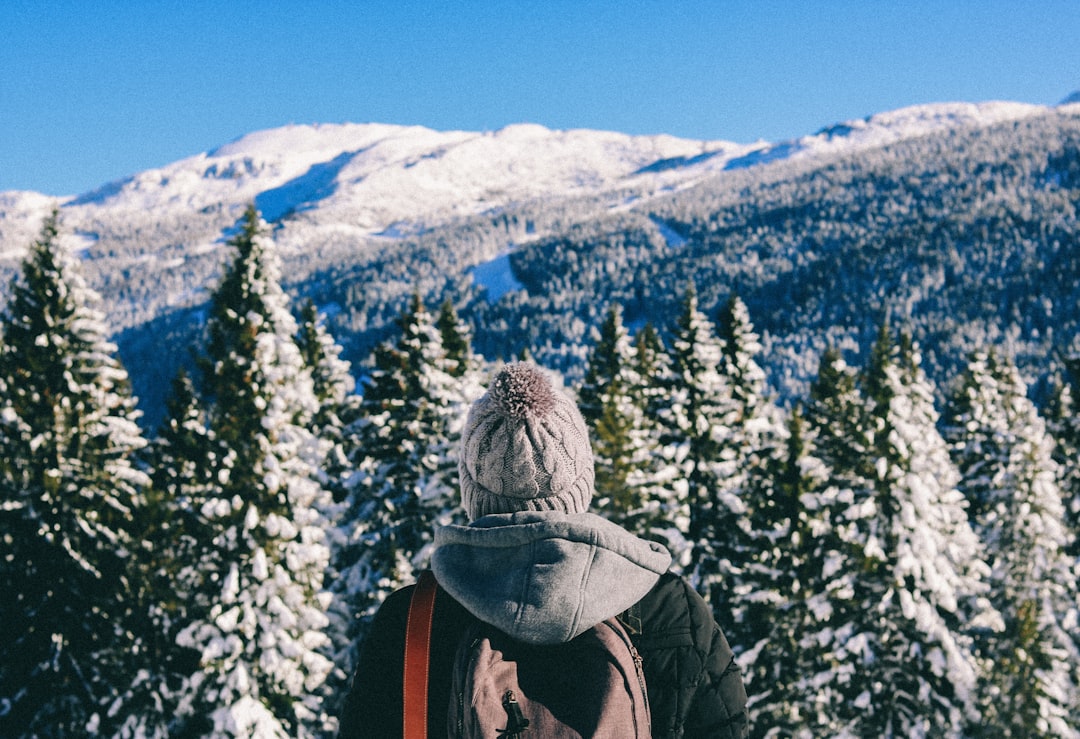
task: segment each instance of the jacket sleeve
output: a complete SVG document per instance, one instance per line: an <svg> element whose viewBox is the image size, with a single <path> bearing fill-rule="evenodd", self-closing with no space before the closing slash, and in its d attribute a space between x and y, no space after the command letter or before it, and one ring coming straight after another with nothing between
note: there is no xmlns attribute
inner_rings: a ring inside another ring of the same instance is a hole
<svg viewBox="0 0 1080 739"><path fill-rule="evenodd" d="M339 721L339 739L399 739L402 735L402 693L404 638L412 586L390 594L378 610L363 643L358 664Z"/></svg>
<svg viewBox="0 0 1080 739"><path fill-rule="evenodd" d="M707 604L694 592L700 602L701 616L709 624L704 663L704 667L690 700L685 727L685 737L730 737L734 739L742 739L748 736L749 730L746 707L747 697L741 673L732 650L719 626L713 618Z"/></svg>
<svg viewBox="0 0 1080 739"><path fill-rule="evenodd" d="M742 739L748 735L745 688L732 650L712 614L710 607L685 579L668 572L646 597L628 613L629 629L643 656L645 675L652 712L653 736L659 739Z"/></svg>

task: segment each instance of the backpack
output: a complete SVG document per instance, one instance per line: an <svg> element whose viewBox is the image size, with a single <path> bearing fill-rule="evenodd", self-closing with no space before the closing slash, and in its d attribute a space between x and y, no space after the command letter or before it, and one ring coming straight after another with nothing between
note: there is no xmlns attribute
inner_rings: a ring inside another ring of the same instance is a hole
<svg viewBox="0 0 1080 739"><path fill-rule="evenodd" d="M567 643L554 645L529 645L516 640L492 626L478 620L468 627L458 644L454 662L447 726L451 737L458 739L554 739L561 738L630 739L651 737L650 714L641 658L621 623L614 617L594 626Z"/></svg>

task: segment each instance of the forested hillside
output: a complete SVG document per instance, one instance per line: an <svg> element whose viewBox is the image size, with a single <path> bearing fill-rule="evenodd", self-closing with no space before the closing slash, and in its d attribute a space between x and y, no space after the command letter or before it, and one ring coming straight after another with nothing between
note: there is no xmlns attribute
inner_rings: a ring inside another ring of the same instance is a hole
<svg viewBox="0 0 1080 739"><path fill-rule="evenodd" d="M203 335L181 349L193 356L193 372L173 375L163 420L151 434L142 431L128 381L94 294L50 218L23 261L0 319L0 472L0 624L0 735L14 737L331 737L375 611L386 597L429 566L437 527L466 520L458 492L457 451L466 414L496 367L472 346L473 329L446 299L436 308L414 293L367 360L361 385L314 304L293 302L282 288L282 261L268 226L250 206L222 244L229 257L210 296ZM678 294L673 319L631 328L618 303L602 310L581 353L582 378L568 382L589 425L595 464L595 511L670 550L674 565L708 601L745 675L751 736L1080 737L1080 548L1080 414L1080 353L1069 352L1041 409L1007 347L978 344L947 388L928 378L920 344L905 327L882 320L858 364L831 348L818 354L806 392L778 402L763 366L768 351L743 300L731 294L718 311L705 312L692 284Z"/></svg>
<svg viewBox="0 0 1080 739"><path fill-rule="evenodd" d="M786 162L759 169L727 172L700 185L521 247L510 260L527 293L509 296L492 307L479 300L462 312L478 324L478 346L507 354L526 346L570 369L559 357L562 346L587 343L588 331L611 302L623 305L629 322L670 323L686 284L694 282L707 313L714 313L732 293L741 296L766 338L766 365L777 388L785 394L803 388L815 367L815 356L828 346L866 349L884 317L908 327L924 348L927 371L938 382L953 376L971 349L984 344L1007 345L1024 368L1043 374L1077 332L1080 315L1080 228L1076 217L1080 193L1080 117L1050 114L984 128L956 130L909 140L827 162ZM664 226L680 238L664 238Z"/></svg>
<svg viewBox="0 0 1080 739"><path fill-rule="evenodd" d="M476 347L489 358L510 357L527 348L545 362L579 377L590 333L610 304L622 304L630 324L670 325L687 284L696 285L704 311L714 313L732 293L741 296L765 336L767 371L777 390L786 396L805 390L819 352L828 346L865 350L884 317L908 327L923 346L928 374L940 383L955 375L970 350L983 344L1007 345L1023 369L1038 372L1038 386L1076 332L1080 315L1080 116L1053 112L993 126L951 130L821 162L799 160L725 172L673 195L624 203L612 197L534 203L386 247L366 258L320 270L293 289L335 309L332 325L352 361L362 361L415 291L433 305L449 298L476 328ZM491 302L468 268L509 248L513 276L525 287Z"/></svg>
<svg viewBox="0 0 1080 739"><path fill-rule="evenodd" d="M941 385L957 374L969 350L984 343L1008 347L1042 399L1046 397L1045 379L1078 328L1077 197L1080 192L1080 107L988 106L927 106L840 124L795 142L753 146L514 128L484 136L379 127L292 129L262 133L160 171L145 173L61 204L61 218L103 304L149 425L162 414L165 391L177 365L190 361L184 351L161 351L190 344L205 319L206 304L225 259L222 236L252 201L267 215L281 250L285 287L294 298L311 298L325 314L348 359L361 368L415 293L434 306L448 299L475 328L475 346L489 359L515 356L526 348L544 362L578 379L593 330L609 305L621 304L629 324L670 325L686 286L694 284L705 312L714 314L730 295L739 294L762 332L768 378L783 399L805 392L821 349L836 345L853 357L866 350L885 315L919 339L928 375ZM17 264L16 238L31 239L49 204L38 197L9 193L0 218L0 240L12 271ZM487 288L493 274L513 290ZM279 152L286 144L300 152L292 160Z"/></svg>

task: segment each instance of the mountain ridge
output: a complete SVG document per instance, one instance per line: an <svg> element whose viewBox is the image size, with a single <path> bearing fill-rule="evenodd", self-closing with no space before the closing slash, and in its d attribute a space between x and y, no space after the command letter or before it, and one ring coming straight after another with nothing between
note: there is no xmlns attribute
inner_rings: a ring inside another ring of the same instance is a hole
<svg viewBox="0 0 1080 739"><path fill-rule="evenodd" d="M742 144L516 124L493 132L449 131L379 123L299 125L254 132L210 150L64 200L18 191L0 192L0 268L12 275L51 207L60 207L62 243L79 254L113 328L140 395L156 406L181 357L158 363L161 342L180 347L195 341L206 301L227 260L225 241L246 206L253 201L269 221L285 265L286 288L331 315L335 332L354 361L364 360L374 342L387 338L408 296L418 292L430 303L450 298L477 327L477 341L487 353L507 356L539 340L538 358L571 370L582 361L588 326L607 302L622 302L637 319L666 317L685 282L697 275L706 307L740 285L753 290L747 300L786 362L778 374L806 376L806 357L831 335L850 346L866 333L860 321L833 307L821 314L851 325L843 335L807 316L808 304L783 305L771 292L799 301L823 299L791 281L807 268L815 281L839 238L849 256L829 269L844 269L887 244L880 278L866 265L851 290L871 290L874 305L884 305L889 290L940 279L894 261L897 254L941 228L961 234L980 228L988 202L1012 212L1011 190L1059 211L1074 186L1072 137L1080 106L1051 107L996 101L915 106L846 121L787 142ZM1020 146L1023 181L986 183L981 172L1017 169L996 152ZM1040 231L1071 240L1074 215L1048 211ZM896 187L916 214L897 211ZM956 214L939 207L943 187ZM930 241L914 253L944 248ZM983 182L987 192L970 192L973 182ZM816 205L825 195L829 212ZM786 331L809 332L803 340Z"/></svg>
<svg viewBox="0 0 1080 739"><path fill-rule="evenodd" d="M527 200L600 192L634 185L657 192L685 187L726 170L758 166L782 160L834 156L960 126L981 125L1033 115L1049 107L994 101L983 103L941 103L913 106L836 124L788 142L740 144L724 141L682 139L667 135L641 136L585 129L555 130L535 124L516 124L491 132L447 131L380 123L291 125L248 133L216 148L104 184L85 193L58 198L30 191L0 191L0 265L16 261L35 236L44 216L57 207L67 229L93 240L101 222L129 220L135 212L169 213L168 219L191 212L225 208L235 217L252 201L272 224L294 216L306 227L344 232L355 238L396 238ZM285 227L284 248L301 248L307 236ZM216 237L190 246L208 250ZM545 156L521 155L539 148ZM141 254L154 252L152 242Z"/></svg>
<svg viewBox="0 0 1080 739"><path fill-rule="evenodd" d="M153 207L167 203L182 203L185 187L200 179L199 197L181 204L203 208L214 202L256 196L263 189L274 189L314 167L347 155L351 158L367 153L375 161L356 167L360 171L349 179L356 182L391 164L412 169L427 159L440 159L456 148L480 141L511 141L519 144L563 142L577 138L587 145L569 149L572 154L611 148L619 142L650 143L655 159L620 174L638 173L659 161L681 157L693 164L704 164L718 155L726 168L731 160L757 154L764 161L774 161L771 153L784 148L793 156L819 155L850 146L871 147L960 125L984 125L1049 109L1044 106L998 101L979 103L940 103L912 106L834 124L814 133L787 142L739 144L730 141L684 139L664 134L646 136L588 129L550 129L534 123L513 124L492 132L440 131L421 126L404 126L383 123L295 124L252 132L210 150L104 184L83 194L57 197L21 190L0 191L0 219L23 197L37 201L33 210L41 211L43 198L65 210L82 206ZM477 147L477 154L490 153L491 147ZM705 171L721 169L714 160ZM593 157L597 171L605 160ZM847 139L847 146L837 146L836 139ZM538 172L535 166L521 174ZM216 179L220 187L209 186Z"/></svg>

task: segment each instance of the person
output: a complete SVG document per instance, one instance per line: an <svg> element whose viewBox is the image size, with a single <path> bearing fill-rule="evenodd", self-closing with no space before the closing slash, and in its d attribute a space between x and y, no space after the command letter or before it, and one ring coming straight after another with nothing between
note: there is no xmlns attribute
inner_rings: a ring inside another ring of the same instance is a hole
<svg viewBox="0 0 1080 739"><path fill-rule="evenodd" d="M481 619L518 640L534 644L564 643L607 618L618 617L642 657L653 737L747 737L746 691L733 652L704 600L685 579L669 570L671 556L662 545L645 540L588 510L593 495L594 465L587 427L575 403L549 374L530 362L505 364L469 411L459 447L460 496L471 523L441 527L435 533L432 568L439 586L433 617L430 651L428 737L446 737L453 665L458 642L473 619ZM402 735L402 682L405 629L413 585L391 593L377 611L365 640L340 719L339 739L398 737Z"/></svg>

